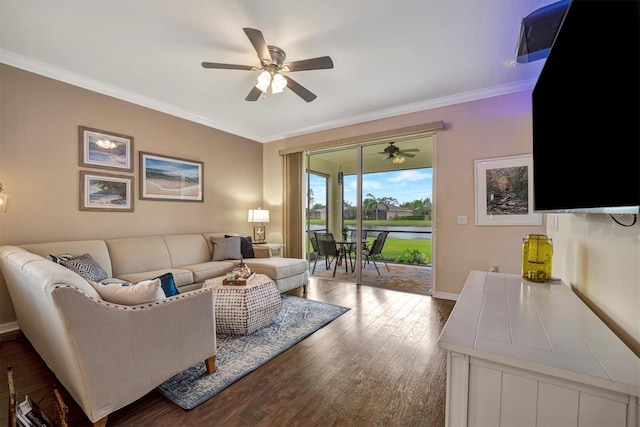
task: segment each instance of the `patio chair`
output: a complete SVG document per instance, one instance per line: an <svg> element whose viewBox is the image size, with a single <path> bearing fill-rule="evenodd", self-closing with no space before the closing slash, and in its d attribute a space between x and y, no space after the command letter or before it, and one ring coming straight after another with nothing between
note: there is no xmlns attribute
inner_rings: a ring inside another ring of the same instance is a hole
<svg viewBox="0 0 640 427"><path fill-rule="evenodd" d="M376 257L380 257L384 263L388 271L390 271L385 259L382 255L382 251L387 237L390 231L381 231L378 235L374 241L370 248L364 250L363 253L365 259L363 262L363 269L366 263L370 261L373 263L379 276L380 273L375 260Z"/></svg>
<svg viewBox="0 0 640 427"><path fill-rule="evenodd" d="M319 250L317 239L315 235L315 232L309 231L308 234L312 247L312 251L310 254L310 263L313 256L314 262L312 270L312 275L315 271L318 259L321 257ZM325 263L325 267L328 271L329 267L327 256L324 257Z"/></svg>
<svg viewBox="0 0 640 427"><path fill-rule="evenodd" d="M337 266L344 259L346 264L346 257L347 253L339 248L332 233L320 233L316 232L315 235L318 248L318 254L325 257L327 265L327 269L330 269L331 263L335 262L333 270L333 276L335 277Z"/></svg>

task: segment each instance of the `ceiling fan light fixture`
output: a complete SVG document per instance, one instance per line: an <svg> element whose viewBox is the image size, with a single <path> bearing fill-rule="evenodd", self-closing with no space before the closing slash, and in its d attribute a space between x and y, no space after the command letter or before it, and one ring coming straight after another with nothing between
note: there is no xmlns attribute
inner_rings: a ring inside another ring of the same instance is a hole
<svg viewBox="0 0 640 427"><path fill-rule="evenodd" d="M257 84L254 86L259 89L264 93L266 93L271 83L271 75L268 71L264 71L258 76L257 80Z"/></svg>
<svg viewBox="0 0 640 427"><path fill-rule="evenodd" d="M272 91L273 94L280 93L285 89L287 85L287 81L281 74L277 73L273 76L273 80L271 85Z"/></svg>
<svg viewBox="0 0 640 427"><path fill-rule="evenodd" d="M401 155L395 155L390 157L392 163L395 164L401 164L405 162L407 158Z"/></svg>

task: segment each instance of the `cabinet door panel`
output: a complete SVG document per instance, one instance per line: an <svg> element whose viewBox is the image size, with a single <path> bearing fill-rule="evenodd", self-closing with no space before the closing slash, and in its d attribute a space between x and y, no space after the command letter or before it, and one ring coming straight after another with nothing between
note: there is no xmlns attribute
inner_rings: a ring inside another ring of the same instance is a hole
<svg viewBox="0 0 640 427"><path fill-rule="evenodd" d="M553 426L578 426L578 417L579 393L578 391L546 383L540 382L539 385L538 411L538 426L550 427Z"/></svg>
<svg viewBox="0 0 640 427"><path fill-rule="evenodd" d="M501 412L500 425L505 426L536 426L536 414L538 387L538 381L523 377L503 372L502 385Z"/></svg>
<svg viewBox="0 0 640 427"><path fill-rule="evenodd" d="M500 403L502 375L500 371L472 364L471 363L469 374L469 399L468 422L468 426L498 426L500 421Z"/></svg>
<svg viewBox="0 0 640 427"><path fill-rule="evenodd" d="M627 425L626 420L627 405L620 402L582 392L580 393L579 416L579 426L583 427L586 426L600 427L604 426L611 427L619 426L622 427Z"/></svg>

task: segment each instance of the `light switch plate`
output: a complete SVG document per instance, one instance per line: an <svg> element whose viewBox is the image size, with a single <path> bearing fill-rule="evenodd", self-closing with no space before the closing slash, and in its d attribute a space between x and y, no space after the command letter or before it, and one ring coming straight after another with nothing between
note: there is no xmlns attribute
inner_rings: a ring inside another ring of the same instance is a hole
<svg viewBox="0 0 640 427"><path fill-rule="evenodd" d="M457 223L460 225L466 225L467 223L467 216L458 216L457 219Z"/></svg>

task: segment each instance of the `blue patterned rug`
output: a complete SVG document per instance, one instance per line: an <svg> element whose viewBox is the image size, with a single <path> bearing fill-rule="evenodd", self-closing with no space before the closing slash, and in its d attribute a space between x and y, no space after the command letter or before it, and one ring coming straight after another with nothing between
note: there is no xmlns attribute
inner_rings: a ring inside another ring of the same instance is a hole
<svg viewBox="0 0 640 427"><path fill-rule="evenodd" d="M282 299L283 304L281 312L273 324L246 336L217 335L217 343L216 372L206 375L204 360L161 384L158 389L163 395L184 409L192 409L218 393L228 386L259 367L348 311L348 308L331 304L283 294Z"/></svg>

